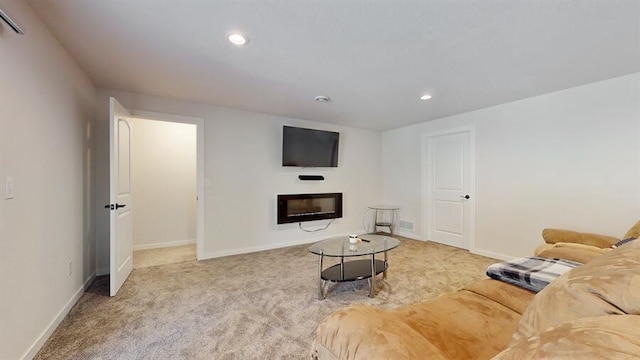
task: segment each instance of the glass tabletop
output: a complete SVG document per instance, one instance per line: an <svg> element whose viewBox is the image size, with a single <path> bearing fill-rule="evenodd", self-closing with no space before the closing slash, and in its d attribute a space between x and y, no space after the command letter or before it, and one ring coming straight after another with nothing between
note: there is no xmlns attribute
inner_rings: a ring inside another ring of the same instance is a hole
<svg viewBox="0 0 640 360"><path fill-rule="evenodd" d="M375 204L373 205L369 205L368 207L369 209L378 210L384 210L388 211L393 210L399 210L400 208L400 206L395 205L379 204Z"/></svg>
<svg viewBox="0 0 640 360"><path fill-rule="evenodd" d="M390 236L380 235L365 235L358 236L359 241L355 244L351 244L348 236L343 236L326 239L318 242L309 247L309 251L314 254L335 257L341 257L360 256L373 254L388 251L393 249L400 245L400 241Z"/></svg>

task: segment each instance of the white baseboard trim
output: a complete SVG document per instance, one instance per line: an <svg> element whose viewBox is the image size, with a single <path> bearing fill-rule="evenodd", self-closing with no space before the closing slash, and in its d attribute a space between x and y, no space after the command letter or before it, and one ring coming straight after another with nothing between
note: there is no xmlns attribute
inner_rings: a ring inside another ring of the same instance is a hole
<svg viewBox="0 0 640 360"><path fill-rule="evenodd" d="M97 275L96 272L93 272L83 284L83 290L85 291L88 289L95 279Z"/></svg>
<svg viewBox="0 0 640 360"><path fill-rule="evenodd" d="M197 259L202 260L213 259L221 257L244 254L261 251L269 250L298 245L308 244L313 243L320 240L314 239L304 239L306 240L293 241L284 243L280 243L258 246L253 246L239 249L220 251L211 252L202 254L202 256Z"/></svg>
<svg viewBox="0 0 640 360"><path fill-rule="evenodd" d="M54 318L21 358L22 359L33 359L38 352L56 329L67 315L73 307L82 296L87 288L91 285L97 274L93 273L86 279L82 285L74 294L64 306L56 315Z"/></svg>
<svg viewBox="0 0 640 360"><path fill-rule="evenodd" d="M156 243L139 245L133 245L133 251L141 250L145 250L161 248L180 246L192 244L196 244L196 239L189 239L185 240L180 240L160 243Z"/></svg>
<svg viewBox="0 0 640 360"><path fill-rule="evenodd" d="M514 259L515 257L508 255L479 249L475 248L477 249L470 250L471 253L500 260L507 261Z"/></svg>
<svg viewBox="0 0 640 360"><path fill-rule="evenodd" d="M474 249L469 249L469 252L475 254L496 259L504 261L509 261L517 257L500 253L492 252L476 248ZM402 231L397 231L398 235L416 240L425 241L432 241L430 240L424 240L414 233Z"/></svg>
<svg viewBox="0 0 640 360"><path fill-rule="evenodd" d="M228 256L244 254L262 251L293 246L314 243L327 238L339 236L347 236L350 234L362 234L363 230L340 234L325 235L313 236L315 237L300 240L263 245L223 251L204 253L200 257L199 255L197 260L204 260Z"/></svg>
<svg viewBox="0 0 640 360"><path fill-rule="evenodd" d="M411 232L404 231L400 230L399 230L394 234L408 238L421 241L424 241L418 234Z"/></svg>
<svg viewBox="0 0 640 360"><path fill-rule="evenodd" d="M260 246L253 247L249 247L238 249L223 251L205 253L197 260L204 260L222 257L250 253L280 248L311 243L318 241L319 240L314 240L307 239L303 240L283 243L279 243Z"/></svg>
<svg viewBox="0 0 640 360"><path fill-rule="evenodd" d="M228 256L244 254L286 247L313 243L330 237L339 236L345 236L349 234L359 234L363 233L362 230L343 234L339 234L319 236L302 240L298 240L289 242L284 242L259 246L249 247L231 250L205 253L197 259L199 260L204 260ZM500 260L506 261L514 259L514 256L478 249L469 250L471 253ZM416 234L411 232L397 231L397 235L421 241L428 241L421 238Z"/></svg>

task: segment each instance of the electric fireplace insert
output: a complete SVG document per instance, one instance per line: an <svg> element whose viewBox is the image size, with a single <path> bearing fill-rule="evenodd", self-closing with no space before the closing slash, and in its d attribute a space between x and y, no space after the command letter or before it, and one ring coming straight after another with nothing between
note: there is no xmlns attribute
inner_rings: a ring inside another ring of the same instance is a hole
<svg viewBox="0 0 640 360"><path fill-rule="evenodd" d="M295 194L277 195L278 208L277 213L277 223L280 224L302 222L317 220L340 218L342 217L342 193L323 193L319 194Z"/></svg>

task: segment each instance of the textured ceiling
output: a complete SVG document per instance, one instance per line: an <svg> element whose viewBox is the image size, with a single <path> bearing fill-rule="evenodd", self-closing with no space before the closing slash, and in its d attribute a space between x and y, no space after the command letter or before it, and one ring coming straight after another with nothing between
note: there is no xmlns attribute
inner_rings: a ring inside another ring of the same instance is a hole
<svg viewBox="0 0 640 360"><path fill-rule="evenodd" d="M246 110L370 129L385 130L422 122L640 71L640 0L598 1L546 1L486 0L481 1L313 0L163 0L88 0L84 1L28 0L32 7L98 87L193 101ZM239 48L227 42L226 34L239 29L251 39L248 46ZM318 95L330 96L330 103L316 103L313 99ZM419 101L422 93L432 93L433 100Z"/></svg>

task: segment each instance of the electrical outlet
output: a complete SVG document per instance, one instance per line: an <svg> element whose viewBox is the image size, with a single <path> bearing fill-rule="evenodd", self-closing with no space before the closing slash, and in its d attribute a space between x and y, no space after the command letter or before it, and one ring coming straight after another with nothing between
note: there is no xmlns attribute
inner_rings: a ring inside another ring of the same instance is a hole
<svg viewBox="0 0 640 360"><path fill-rule="evenodd" d="M68 265L68 276L72 276L73 270L73 264L71 260L69 260Z"/></svg>

